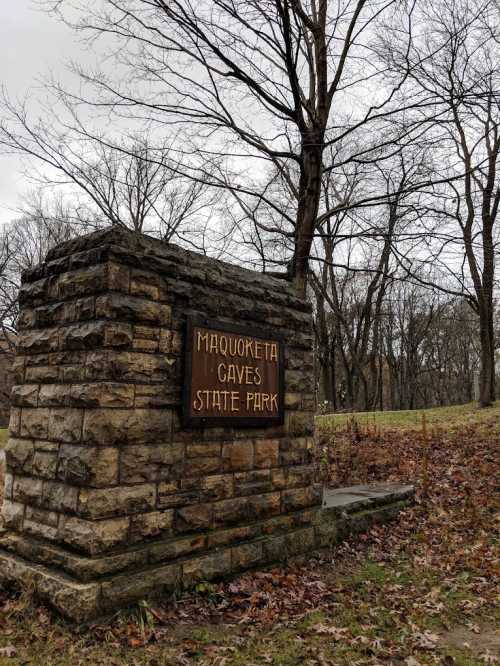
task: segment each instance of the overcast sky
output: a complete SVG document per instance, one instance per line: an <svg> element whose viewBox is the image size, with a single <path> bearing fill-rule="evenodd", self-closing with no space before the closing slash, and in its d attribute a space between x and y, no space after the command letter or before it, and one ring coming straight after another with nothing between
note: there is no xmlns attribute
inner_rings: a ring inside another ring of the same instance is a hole
<svg viewBox="0 0 500 666"><path fill-rule="evenodd" d="M39 79L50 71L54 72L58 78L64 78L64 64L66 59L78 56L81 52L79 44L75 41L73 32L54 19L35 9L32 0L0 0L0 83L5 85L11 97L23 97L28 94L35 97L40 95ZM26 187L20 172L22 166L18 158L2 155L0 150L0 225L15 217L15 208L20 195Z"/></svg>

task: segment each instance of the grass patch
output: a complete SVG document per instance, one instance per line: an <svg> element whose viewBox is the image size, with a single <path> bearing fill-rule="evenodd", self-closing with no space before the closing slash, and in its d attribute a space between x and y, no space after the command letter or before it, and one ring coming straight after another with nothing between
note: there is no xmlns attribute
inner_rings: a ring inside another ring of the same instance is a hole
<svg viewBox="0 0 500 666"><path fill-rule="evenodd" d="M454 429L466 427L480 427L495 421L496 432L500 432L500 401L496 401L491 408L479 408L477 403L473 403L422 410L412 410L331 414L317 417L317 422L320 428L332 426L340 428L346 427L349 423L354 421L363 426L374 426L408 430L419 429L422 425L422 414L426 415L427 424L431 427L441 427Z"/></svg>

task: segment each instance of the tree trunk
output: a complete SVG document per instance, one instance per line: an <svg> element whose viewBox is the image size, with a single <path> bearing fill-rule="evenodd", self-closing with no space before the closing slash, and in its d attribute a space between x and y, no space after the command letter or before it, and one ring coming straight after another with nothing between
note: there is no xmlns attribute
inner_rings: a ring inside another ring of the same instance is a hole
<svg viewBox="0 0 500 666"><path fill-rule="evenodd" d="M480 371L479 402L481 407L486 407L491 405L495 400L495 346L494 333L493 310L491 302L485 303L480 304L479 313L480 324L481 364Z"/></svg>
<svg viewBox="0 0 500 666"><path fill-rule="evenodd" d="M303 135L303 140L301 172L299 184L299 198L295 234L295 244L292 268L293 272L293 282L298 295L303 298L306 294L308 269L310 252L313 240L321 194L322 158L324 135L323 131L312 130Z"/></svg>

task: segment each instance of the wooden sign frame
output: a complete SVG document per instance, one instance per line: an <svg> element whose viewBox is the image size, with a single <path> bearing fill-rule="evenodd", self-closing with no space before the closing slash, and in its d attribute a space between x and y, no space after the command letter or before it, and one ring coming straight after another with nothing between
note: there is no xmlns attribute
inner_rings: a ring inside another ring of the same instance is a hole
<svg viewBox="0 0 500 666"><path fill-rule="evenodd" d="M284 352L284 340L280 334L260 326L250 326L235 325L220 321L195 315L188 315L185 328L184 373L182 409L182 422L184 427L189 428L222 427L260 428L284 424L284 403L285 381ZM193 356L192 351L194 330L197 326L217 331L271 341L278 345L278 414L274 416L200 416L193 415L191 407L191 399L193 372Z"/></svg>

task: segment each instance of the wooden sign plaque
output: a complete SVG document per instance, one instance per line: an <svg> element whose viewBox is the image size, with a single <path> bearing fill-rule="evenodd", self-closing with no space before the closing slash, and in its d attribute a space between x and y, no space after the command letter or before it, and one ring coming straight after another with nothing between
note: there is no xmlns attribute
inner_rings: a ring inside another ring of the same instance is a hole
<svg viewBox="0 0 500 666"><path fill-rule="evenodd" d="M183 424L188 427L222 426L233 427L259 427L282 424L284 416L284 369L282 340L262 329L232 325L211 320L189 317L186 328L185 369L183 405Z"/></svg>

